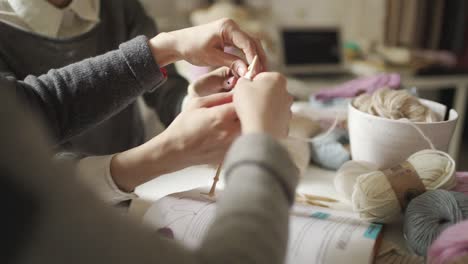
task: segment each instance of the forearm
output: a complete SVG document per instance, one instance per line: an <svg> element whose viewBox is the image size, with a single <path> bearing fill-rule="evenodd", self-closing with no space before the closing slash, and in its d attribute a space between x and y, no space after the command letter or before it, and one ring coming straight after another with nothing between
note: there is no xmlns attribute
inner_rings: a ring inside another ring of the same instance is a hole
<svg viewBox="0 0 468 264"><path fill-rule="evenodd" d="M55 140L61 142L102 121L124 108L138 96L157 87L163 79L159 66L155 63L146 38L140 37L121 45L119 50L113 51L100 56L82 61L57 70L52 70L45 74L38 77L29 76L22 82L16 82L12 85L18 95L40 115L50 129Z"/></svg>
<svg viewBox="0 0 468 264"><path fill-rule="evenodd" d="M132 192L138 186L158 176L172 172L182 168L178 161L182 151L174 143L174 142L167 139L164 133L157 136L144 144L129 150L114 155L111 161L110 168L110 172L115 183L120 189L126 192Z"/></svg>

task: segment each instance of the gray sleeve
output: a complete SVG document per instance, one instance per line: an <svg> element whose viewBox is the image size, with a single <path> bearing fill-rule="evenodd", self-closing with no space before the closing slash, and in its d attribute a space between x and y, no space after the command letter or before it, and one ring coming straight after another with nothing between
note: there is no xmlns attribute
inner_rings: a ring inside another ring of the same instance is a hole
<svg viewBox="0 0 468 264"><path fill-rule="evenodd" d="M162 123L167 127L180 112L181 110L182 102L187 93L188 81L178 73L173 65L169 65L165 67L169 78L156 91L145 93L143 97L146 105L154 110L158 115ZM155 22L145 12L139 1L135 0L130 1L126 1L127 8L126 9L128 21L128 31L130 35L129 39L139 35L144 35L150 38L157 34L157 28Z"/></svg>
<svg viewBox="0 0 468 264"><path fill-rule="evenodd" d="M174 65L167 65L166 68L168 75L167 81L156 90L154 92L146 93L143 96L145 103L157 113L161 122L167 127L175 118L181 111L182 107L182 103L184 99L187 94L188 83L176 70Z"/></svg>
<svg viewBox="0 0 468 264"><path fill-rule="evenodd" d="M9 173L2 173L0 179L1 186L8 186L8 191L2 193L7 207L21 210L8 210L8 227L2 238L10 242L0 249L4 251L7 263L170 263L283 263L286 250L288 226L288 211L298 177L298 173L284 149L272 139L261 135L243 136L234 143L226 159L227 186L218 208L217 215L200 248L195 250L187 249L176 242L163 238L150 229L120 215L115 211L99 202L92 192L83 187L72 177L62 177L73 172L67 167L52 165L38 129L12 102L0 89L0 99L5 110L0 112L0 122L10 122L9 126L0 131L0 168Z"/></svg>
<svg viewBox="0 0 468 264"><path fill-rule="evenodd" d="M145 37L141 36L120 45L119 50L112 51L105 54L76 63L57 70L51 70L46 74L39 76L27 76L24 81L17 81L12 78L8 78L4 86L10 89L15 89L19 97L35 110L44 121L51 133L54 140L59 143L110 117L126 107L140 95L147 91L154 90L164 79L159 67L155 62Z"/></svg>
<svg viewBox="0 0 468 264"><path fill-rule="evenodd" d="M0 78L5 78L9 77L11 78L15 78L15 74L12 72L7 64L2 58L0 55Z"/></svg>
<svg viewBox="0 0 468 264"><path fill-rule="evenodd" d="M222 198L218 203L217 215L199 253L206 263L284 263L287 248L288 232L289 207L294 199L295 189L298 182L298 170L292 162L286 150L274 139L265 135L258 135L241 136L232 146L226 158L225 166L227 181L227 187Z"/></svg>

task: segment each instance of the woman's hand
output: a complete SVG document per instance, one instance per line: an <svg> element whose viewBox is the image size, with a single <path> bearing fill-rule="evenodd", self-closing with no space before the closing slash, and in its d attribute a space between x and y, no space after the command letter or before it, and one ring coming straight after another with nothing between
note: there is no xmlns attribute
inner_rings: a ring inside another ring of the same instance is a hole
<svg viewBox="0 0 468 264"><path fill-rule="evenodd" d="M178 163L184 167L201 164L216 164L222 161L227 150L233 141L240 133L240 124L236 114L234 106L232 102L232 93L220 93L198 98L195 98L188 102L185 109L181 113L162 134L168 142L172 142L182 155L177 158Z"/></svg>
<svg viewBox="0 0 468 264"><path fill-rule="evenodd" d="M266 71L266 56L259 40L253 38L239 28L239 27L232 19L221 19L214 22L198 26L160 34L149 41L149 43L156 61L162 66L172 63L178 60L185 60L195 65L202 66L225 66L234 70L238 75L243 76L247 71L247 64L252 62L253 58L258 55L260 62L256 69L254 69L254 75L262 71ZM246 63L243 59L234 55L224 52L224 48L228 46L233 46L243 51L248 62Z"/></svg>
<svg viewBox="0 0 468 264"><path fill-rule="evenodd" d="M185 99L183 104L182 109L185 110L188 102L189 102L193 99L202 97L218 93L230 91L235 85L238 79L232 74L232 70L227 67L222 67L213 71L202 76L195 81L190 84L188 88L187 95Z"/></svg>
<svg viewBox="0 0 468 264"><path fill-rule="evenodd" d="M135 187L157 176L182 169L193 165L206 164L216 164L222 161L227 150L233 141L240 134L240 125L232 100L232 93L218 93L211 95L193 99L188 102L184 111L180 113L164 132L142 145L133 149L115 155L111 162L111 174L118 187L125 191L133 191Z"/></svg>
<svg viewBox="0 0 468 264"><path fill-rule="evenodd" d="M286 78L278 73L265 73L258 74L252 81L247 80L243 78L239 79L236 86L233 90L234 96L234 103L238 117L241 121L242 133L266 133L278 138L286 137L288 132L291 115L290 107L293 101L292 96L287 92L286 85Z"/></svg>

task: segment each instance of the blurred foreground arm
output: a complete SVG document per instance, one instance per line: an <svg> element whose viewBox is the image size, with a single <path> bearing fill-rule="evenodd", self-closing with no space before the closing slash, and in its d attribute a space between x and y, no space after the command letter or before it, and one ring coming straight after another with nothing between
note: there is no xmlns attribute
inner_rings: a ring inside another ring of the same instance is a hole
<svg viewBox="0 0 468 264"><path fill-rule="evenodd" d="M18 107L13 98L0 89L4 111L0 111L0 121L11 124L0 131L0 166L5 173L0 174L0 183L7 188L1 194L9 215L1 220L8 227L3 239L10 242L0 249L4 260L8 263L225 263L284 263L287 242L289 207L293 200L298 173L285 150L273 139L281 134L272 131L284 126L273 127L265 124L252 126L234 143L226 159L227 188L219 203L216 217L200 248L192 251L175 242L161 237L153 231L119 215L109 208L99 203L96 198L71 177L62 177L72 173L68 168L53 166L47 158L49 153L36 123ZM285 95L283 87L271 87L279 77L266 76L262 86L269 83L270 87L263 88L277 91L265 94ZM288 98L280 105L274 105L282 112L288 110ZM237 103L236 108L245 113L251 106ZM255 81L245 89L258 88ZM240 113L239 119L245 120L245 115ZM243 98L243 94L239 93L237 98ZM284 123L287 117L278 121ZM265 95L268 101L273 98Z"/></svg>

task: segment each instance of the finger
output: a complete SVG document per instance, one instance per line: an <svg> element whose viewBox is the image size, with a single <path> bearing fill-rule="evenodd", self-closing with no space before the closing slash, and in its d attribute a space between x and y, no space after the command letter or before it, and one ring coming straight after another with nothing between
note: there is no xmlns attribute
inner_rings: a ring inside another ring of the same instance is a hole
<svg viewBox="0 0 468 264"><path fill-rule="evenodd" d="M247 85L252 82L251 80L244 78L239 78L236 83L236 86L241 85Z"/></svg>
<svg viewBox="0 0 468 264"><path fill-rule="evenodd" d="M213 57L214 63L220 66L226 66L233 70L239 76L244 76L247 72L247 67L248 67L246 63L243 59L239 57L225 52L220 50L214 50L213 55Z"/></svg>
<svg viewBox="0 0 468 264"><path fill-rule="evenodd" d="M232 103L232 93L217 93L215 94L209 95L195 99L197 101L196 105L200 108L209 108L226 104L231 103Z"/></svg>
<svg viewBox="0 0 468 264"><path fill-rule="evenodd" d="M256 53L258 57L259 62L260 62L256 68L254 70L254 76L260 73L260 72L267 71L267 58L261 42L260 39L254 39L256 47Z"/></svg>
<svg viewBox="0 0 468 264"><path fill-rule="evenodd" d="M272 78L273 72L261 72L254 76L253 80L263 80Z"/></svg>
<svg viewBox="0 0 468 264"><path fill-rule="evenodd" d="M255 55L257 54L256 49L256 45L254 39L244 32L239 27L234 21L230 20L225 20L223 24L222 31L222 37L225 44L230 44L242 50L245 55L248 62L251 63Z"/></svg>
<svg viewBox="0 0 468 264"><path fill-rule="evenodd" d="M191 88L189 92L193 92L196 96L206 96L211 94L218 93L224 90L228 90L232 89L232 83L235 81L231 79L231 70L227 67L221 67L209 73L204 75L194 82L190 87Z"/></svg>
<svg viewBox="0 0 468 264"><path fill-rule="evenodd" d="M244 32L243 32L239 30L230 34L231 38L230 40L234 46L240 49L241 49L243 53L244 51L245 57L249 63L249 64L252 63L253 59L257 53L257 47L253 38L248 35Z"/></svg>
<svg viewBox="0 0 468 264"><path fill-rule="evenodd" d="M228 90L232 90L235 86L237 82L238 79L234 76L230 77L226 82L226 86L227 84L226 89Z"/></svg>

